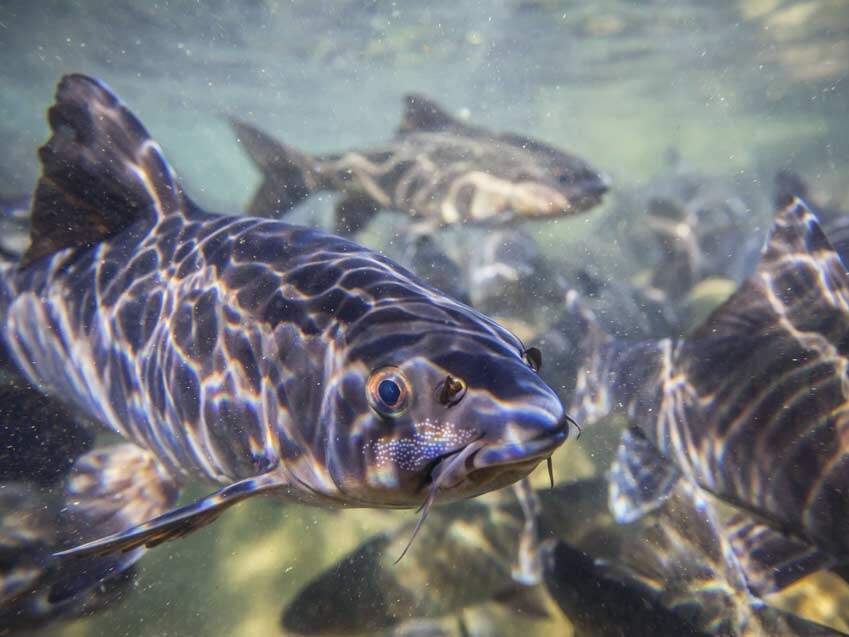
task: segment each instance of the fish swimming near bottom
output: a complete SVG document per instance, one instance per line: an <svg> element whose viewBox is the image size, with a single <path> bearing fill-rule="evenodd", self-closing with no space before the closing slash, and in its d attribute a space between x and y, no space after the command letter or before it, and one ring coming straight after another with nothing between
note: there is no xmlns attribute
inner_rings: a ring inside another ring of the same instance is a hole
<svg viewBox="0 0 849 637"><path fill-rule="evenodd" d="M528 137L507 133L496 133L461 121L422 95L407 95L400 130L391 142L374 148L313 157L286 146L250 124L234 118L230 120L240 143L262 172L263 180L247 210L250 215L280 216L316 191L334 191L343 194L336 208L336 231L341 234L358 232L378 211L386 209L407 213L415 222L431 229L465 222L493 224L571 215L597 206L609 187L609 179L580 158Z"/></svg>
<svg viewBox="0 0 849 637"><path fill-rule="evenodd" d="M104 557L114 573L133 563L147 547L184 535L214 520L227 507L262 492L315 505L421 509L420 524L434 503L472 497L519 481L567 439L569 420L556 394L537 376L538 353L482 314L439 293L390 260L359 245L323 232L267 219L209 214L193 204L141 123L102 83L79 74L61 80L49 118L53 136L39 151L43 171L33 198L31 247L20 261L0 265L0 333L12 360L31 381L127 441L94 449L79 459L67 479L68 513L86 530L58 557ZM174 508L183 484L192 479L219 489L196 503Z"/></svg>
<svg viewBox="0 0 849 637"><path fill-rule="evenodd" d="M469 610L497 606L518 615L551 622L558 610L546 599L549 595L570 621L578 637L685 635L840 635L836 631L774 608L752 595L708 500L682 481L663 505L634 523L617 525L607 507L607 480L594 477L539 492L540 524L549 547L542 549L545 575L544 586L520 586L510 572L522 514L515 502L498 497L451 505L434 512L440 522L427 526L403 563L392 565L387 548L404 542L410 530L407 524L370 539L306 584L288 604L282 616L285 633L304 636L388 634L406 621L425 622L454 617L469 625ZM497 634L509 635L517 632L509 623Z"/></svg>
<svg viewBox="0 0 849 637"><path fill-rule="evenodd" d="M68 416L66 406L46 397L21 379L4 373L0 379L0 519L0 636L39 628L56 621L88 615L117 601L127 593L133 580L133 568L114 573L109 570L110 561L85 559L56 562L51 557L52 552L61 548L76 536L74 520L63 517L61 513L65 505L62 486L76 459L90 450L94 441L93 433Z"/></svg>
<svg viewBox="0 0 849 637"><path fill-rule="evenodd" d="M566 298L579 327L583 353L574 400L575 416L588 425L615 409L623 411L632 427L624 433L613 475L611 505L619 520L632 521L663 502L678 481L687 479L735 506L739 512L728 528L751 589L760 595L781 589L810 572L849 561L849 385L846 377L849 360L849 274L815 218L802 201L795 198L777 217L755 273L702 324L684 338L631 342L614 339L603 332L573 292Z"/></svg>

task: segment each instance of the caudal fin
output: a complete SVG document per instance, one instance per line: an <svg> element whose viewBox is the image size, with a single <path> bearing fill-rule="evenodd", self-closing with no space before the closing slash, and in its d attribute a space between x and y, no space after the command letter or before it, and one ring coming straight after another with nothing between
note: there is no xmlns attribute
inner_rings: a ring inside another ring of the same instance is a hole
<svg viewBox="0 0 849 637"><path fill-rule="evenodd" d="M592 310L586 305L576 291L570 289L566 294L566 308L571 332L568 336L578 343L578 369L572 403L568 411L580 423L590 425L603 418L616 406L628 408L628 403L635 397L633 390L639 386L640 380L655 372L657 356L668 345L668 340L631 342L614 338L603 329Z"/></svg>
<svg viewBox="0 0 849 637"><path fill-rule="evenodd" d="M105 85L91 77L76 74L63 77L58 86L54 104L47 113L53 135L39 151L43 171L33 197L30 247L22 260L25 264L64 248L90 246L110 237L142 219L153 222L165 215L181 210L185 203L181 189L159 146L149 135L141 123Z"/></svg>
<svg viewBox="0 0 849 637"><path fill-rule="evenodd" d="M314 158L281 143L256 127L231 116L229 121L240 143L250 158L261 172L263 180L246 211L250 216L271 217L280 217L286 213L311 194L320 189L318 164Z"/></svg>

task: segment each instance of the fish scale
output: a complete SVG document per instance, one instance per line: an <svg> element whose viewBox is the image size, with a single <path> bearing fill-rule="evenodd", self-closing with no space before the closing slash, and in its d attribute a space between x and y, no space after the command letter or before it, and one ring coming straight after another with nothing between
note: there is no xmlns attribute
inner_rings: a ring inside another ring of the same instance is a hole
<svg viewBox="0 0 849 637"><path fill-rule="evenodd" d="M317 230L266 219L211 214L193 204L141 123L101 82L74 74L61 80L49 118L53 135L40 151L43 173L34 195L30 249L20 261L0 264L0 313L4 318L1 336L15 363L36 384L129 441L89 452L74 466L67 485L80 524L79 545L58 553L97 561L122 550L124 557L108 570L129 568L148 547L182 536L214 520L228 507L259 492L320 505L410 508L423 506L422 522L432 502L472 497L521 480L568 437L568 419L556 394L537 376L535 361L515 336L478 312L438 292L389 259L348 240ZM174 508L181 485L191 479L219 488L191 505ZM459 399L442 398L448 379Z"/></svg>

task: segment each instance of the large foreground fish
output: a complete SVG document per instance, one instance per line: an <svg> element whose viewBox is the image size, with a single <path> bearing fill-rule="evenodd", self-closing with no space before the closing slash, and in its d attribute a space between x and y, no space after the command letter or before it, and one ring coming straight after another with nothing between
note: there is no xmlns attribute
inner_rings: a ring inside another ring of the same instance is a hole
<svg viewBox="0 0 849 637"><path fill-rule="evenodd" d="M5 263L0 270L1 335L12 359L30 379L127 440L83 455L68 477L69 515L90 522L85 544L63 554L84 557L123 551L113 572L130 565L145 547L183 535L209 522L234 503L262 492L323 506L423 507L421 522L433 502L471 497L520 480L567 438L568 419L557 396L537 375L538 352L527 352L518 339L476 311L441 294L386 258L337 236L272 220L208 214L193 205L143 126L101 82L73 74L62 79L49 118L53 136L39 152L44 170L33 198L31 247L19 263ZM192 478L221 488L188 507L174 508L182 484Z"/></svg>
<svg viewBox="0 0 849 637"><path fill-rule="evenodd" d="M578 375L574 404L581 422L592 423L614 408L623 410L634 427L625 432L614 471L611 503L619 520L634 520L661 503L679 480L690 480L737 507L739 512L727 527L751 588L760 594L778 590L813 570L849 561L849 334L849 276L813 214L796 198L777 217L756 272L698 328L685 338L637 342L617 341L603 332L571 292L569 301L580 328L584 360Z"/></svg>
<svg viewBox="0 0 849 637"><path fill-rule="evenodd" d="M562 216L584 211L600 203L610 180L579 158L533 139L510 133L496 133L458 120L433 102L419 95L407 95L400 129L391 142L372 149L312 157L283 144L251 125L235 119L230 120L240 142L263 174L263 181L247 210L252 215L282 215L305 198L318 191L334 191L343 194L336 208L336 230L340 233L353 233L365 226L378 210L388 209L408 213L418 223L431 228L467 222L497 223Z"/></svg>

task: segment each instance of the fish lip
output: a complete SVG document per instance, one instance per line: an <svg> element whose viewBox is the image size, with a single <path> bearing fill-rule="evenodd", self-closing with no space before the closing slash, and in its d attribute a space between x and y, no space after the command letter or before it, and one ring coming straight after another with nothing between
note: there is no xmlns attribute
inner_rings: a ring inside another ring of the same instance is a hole
<svg viewBox="0 0 849 637"><path fill-rule="evenodd" d="M545 432L536 438L519 444L511 443L504 445L486 445L471 456L470 461L474 464L472 468L467 475L471 476L477 471L499 467L506 468L531 463L537 463L551 456L553 452L567 440L569 433L568 428ZM522 451L519 455L508 454L513 448Z"/></svg>

